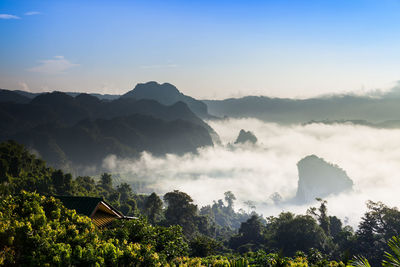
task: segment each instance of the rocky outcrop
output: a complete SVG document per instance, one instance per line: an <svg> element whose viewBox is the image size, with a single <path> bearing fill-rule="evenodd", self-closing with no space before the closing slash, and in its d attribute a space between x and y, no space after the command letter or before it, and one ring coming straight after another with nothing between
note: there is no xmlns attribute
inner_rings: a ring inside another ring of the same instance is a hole
<svg viewBox="0 0 400 267"><path fill-rule="evenodd" d="M235 142L235 144L242 144L248 142L254 144L257 142L257 137L250 131L246 131L242 129L241 129L239 134Z"/></svg>
<svg viewBox="0 0 400 267"><path fill-rule="evenodd" d="M336 165L331 164L325 161L325 160L314 155L310 155L300 160L297 164L299 176L297 193L295 198L298 203L301 204L313 201L316 197L322 198L332 194L336 194L347 191L352 189L353 181L348 176L345 171Z"/></svg>

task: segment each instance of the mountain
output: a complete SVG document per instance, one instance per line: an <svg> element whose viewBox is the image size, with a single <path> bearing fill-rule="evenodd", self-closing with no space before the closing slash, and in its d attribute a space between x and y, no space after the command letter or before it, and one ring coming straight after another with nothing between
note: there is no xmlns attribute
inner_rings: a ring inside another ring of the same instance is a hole
<svg viewBox="0 0 400 267"><path fill-rule="evenodd" d="M197 115L202 118L208 118L209 116L207 109L207 105L202 102L191 97L185 95L178 90L174 85L167 83L159 84L153 81L152 82L142 83L137 84L134 89L121 96L125 98L146 99L150 99L155 100L162 104L167 105L171 105L175 103L180 101L186 103L191 110Z"/></svg>
<svg viewBox="0 0 400 267"><path fill-rule="evenodd" d="M8 90L0 89L0 102L5 102L24 103L28 103L30 100L31 99L27 97L13 91Z"/></svg>
<svg viewBox="0 0 400 267"><path fill-rule="evenodd" d="M19 90L12 90L0 89L0 97L1 95L1 91L6 91L14 93L27 98L28 99L32 99L42 94L45 94L49 92L35 93ZM98 99L105 100L114 100L120 97L122 95L114 94L103 94L95 93L91 93L89 94L98 98ZM64 93L73 97L75 97L83 93L79 92L64 92ZM29 101L29 100L25 102L24 103L30 102ZM7 102L5 101L0 101L3 102ZM13 101L11 102L15 102L17 101ZM0 100L2 100L1 97Z"/></svg>
<svg viewBox="0 0 400 267"><path fill-rule="evenodd" d="M88 118L105 118L109 119L115 117L128 115L137 113L151 116L168 121L180 119L188 121L206 128L211 132L215 132L210 127L190 110L184 102L177 102L170 106L163 105L153 100L139 100L128 98L122 98L111 101L103 101L93 96L86 94L81 94L76 97L72 97L67 94L60 92L54 92L39 95L33 99L28 104L8 103L0 103L0 116L3 120L0 123L0 137L2 132L17 129L35 126L41 124L56 121L65 124L73 124L81 120Z"/></svg>
<svg viewBox="0 0 400 267"><path fill-rule="evenodd" d="M83 164L100 165L102 158L109 154L126 157L134 157L144 150L160 155L167 153L179 153L193 152L199 147L213 145L213 138L219 138L212 128L193 113L184 102L178 102L169 106L163 105L153 100L138 100L131 98L122 98L114 100L101 100L89 94L81 94L75 97L61 92L39 94L27 104L11 103L13 102L0 103L0 141L13 139L36 151L47 161L58 167L68 166L68 168Z"/></svg>
<svg viewBox="0 0 400 267"><path fill-rule="evenodd" d="M13 93L14 92L26 97L30 99L32 99L37 96L43 93L34 93L21 90L12 90ZM12 91L10 90L8 90L8 91Z"/></svg>
<svg viewBox="0 0 400 267"><path fill-rule="evenodd" d="M257 137L250 131L246 131L242 129L241 129L237 138L235 142L235 144L239 144L240 143L242 144L248 142L254 144L257 142Z"/></svg>
<svg viewBox="0 0 400 267"><path fill-rule="evenodd" d="M344 170L335 165L326 162L325 160L314 155L310 155L300 160L297 164L299 176L297 193L296 194L295 200L300 204L311 202L315 200L315 198L323 198L332 194L336 194L347 191L352 189L353 183Z"/></svg>
<svg viewBox="0 0 400 267"><path fill-rule="evenodd" d="M213 145L211 137L205 128L183 120L166 121L141 114L132 115L110 119L83 120L71 126L67 126L55 123L50 123L20 132L8 137L35 150L53 166L60 167L67 169L74 166L75 171L84 166L89 167L98 166L107 155L114 154L120 157L137 157L141 151L147 151L157 155L163 155L167 153L181 154L188 152L195 152L198 147Z"/></svg>
<svg viewBox="0 0 400 267"><path fill-rule="evenodd" d="M184 102L195 114L201 118L213 118L208 113L206 104L189 96L187 96L182 93L173 85L168 83L160 84L156 82L148 82L146 83L140 83L136 85L134 89L123 95L111 94L86 93L72 92L63 92L68 96L75 97L81 94L91 95L101 100L113 101L122 98L133 98L137 100L145 99L150 100L154 100L164 105L170 106L178 102ZM0 89L0 102L28 103L30 100L42 95L48 94L48 92L38 93L34 93L18 90L10 90ZM8 97L9 95L13 97Z"/></svg>
<svg viewBox="0 0 400 267"><path fill-rule="evenodd" d="M121 95L115 94L108 94L90 93L72 92L64 92L67 94L71 96L75 97L81 94L87 94L97 98L101 100L113 100L117 99L121 97Z"/></svg>
<svg viewBox="0 0 400 267"><path fill-rule="evenodd" d="M390 120L400 120L400 96L388 96L373 97L346 95L335 96L304 99L271 98L262 96L249 96L241 98L232 98L224 100L203 100L207 105L210 114L221 117L225 116L237 118L252 117L268 122L274 122L286 124L295 123L302 123L314 120L316 121L327 120L365 120L372 123L377 123Z"/></svg>

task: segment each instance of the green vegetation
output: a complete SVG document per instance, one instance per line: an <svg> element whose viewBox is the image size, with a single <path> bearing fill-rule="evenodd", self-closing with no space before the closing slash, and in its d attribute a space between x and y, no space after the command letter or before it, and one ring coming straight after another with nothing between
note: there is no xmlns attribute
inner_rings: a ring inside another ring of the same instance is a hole
<svg viewBox="0 0 400 267"><path fill-rule="evenodd" d="M215 201L213 205L199 208L186 193L175 190L164 195L163 200L156 194L136 195L129 184L123 183L115 185L110 174L104 173L98 180L87 176L74 178L70 175L46 166L45 162L37 158L17 143L10 141L0 144L0 265L12 266L31 265L66 266L97 265L120 266L343 266L351 264L358 266L379 265L398 266L400 259L400 211L378 202L368 202L368 209L355 232L352 228L344 225L337 217L329 215L326 201L319 199L319 206L310 208L305 216L286 212L265 218L255 213L234 212L235 197L232 192L226 192L224 200ZM138 216L135 220L116 220L103 229L97 229L89 218L67 209L51 195L100 196L126 214Z"/></svg>
<svg viewBox="0 0 400 267"><path fill-rule="evenodd" d="M8 266L13 265L18 266L22 265L41 266L59 266L86 265L90 266L113 265L133 265L140 264L144 266L153 266L160 265L161 260L155 250L150 244L127 242L126 240L111 238L101 233L94 225L88 217L77 215L75 211L64 208L59 201L51 197L44 197L37 194L23 191L15 196L8 196L1 199L0 206L0 249L0 264Z"/></svg>

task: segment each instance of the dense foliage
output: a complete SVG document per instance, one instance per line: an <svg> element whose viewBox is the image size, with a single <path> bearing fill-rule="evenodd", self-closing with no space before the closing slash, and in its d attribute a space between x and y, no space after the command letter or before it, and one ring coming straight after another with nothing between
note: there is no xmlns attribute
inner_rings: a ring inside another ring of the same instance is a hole
<svg viewBox="0 0 400 267"><path fill-rule="evenodd" d="M190 196L183 192L175 190L164 195L163 200L156 194L136 195L129 184L123 183L115 185L112 176L106 173L95 179L87 176L74 178L69 174L47 167L44 161L38 159L19 144L12 141L0 144L0 265L85 265L200 266L344 266L356 255L360 255L353 264L369 264L376 266L383 262L387 267L399 260L399 253L400 211L378 202L368 202L366 212L356 231L342 223L337 217L328 215L327 201L318 198L319 206L310 208L305 216L287 212L264 218L255 213L235 212L234 207L235 197L232 192L226 192L224 201L219 200L208 206L199 209ZM78 215L75 211L66 209L52 195L100 196L125 213L140 217L133 220L116 220L104 229L97 229L88 217Z"/></svg>
<svg viewBox="0 0 400 267"><path fill-rule="evenodd" d="M77 215L75 211L64 208L59 201L51 197L46 197L23 191L15 196L8 196L1 199L0 206L0 265L13 265L18 266L23 265L44 266L99 265L131 265L140 264L147 266L160 265L160 259L154 248L150 244L129 242L125 239L108 238L97 229L88 217Z"/></svg>

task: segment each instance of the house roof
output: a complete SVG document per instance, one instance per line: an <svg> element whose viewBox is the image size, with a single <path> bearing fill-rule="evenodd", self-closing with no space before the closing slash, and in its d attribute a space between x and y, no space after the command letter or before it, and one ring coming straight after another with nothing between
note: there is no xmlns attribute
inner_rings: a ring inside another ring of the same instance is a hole
<svg viewBox="0 0 400 267"><path fill-rule="evenodd" d="M106 212L100 211L102 210L97 210L94 214L92 218L94 224L98 226L98 227L102 227L106 226L110 223L116 219L119 219L123 217L117 217L116 215L112 215Z"/></svg>
<svg viewBox="0 0 400 267"><path fill-rule="evenodd" d="M114 208L110 205L104 201L101 201L97 206L95 210L93 211L92 216L97 212L100 211L107 213L110 215L120 218L124 217L124 215L119 211Z"/></svg>
<svg viewBox="0 0 400 267"><path fill-rule="evenodd" d="M74 209L79 214L85 215L90 217L98 205L99 203L103 201L103 198L92 197L70 196L53 196L56 198L60 199L60 200L66 208L70 209Z"/></svg>
<svg viewBox="0 0 400 267"><path fill-rule="evenodd" d="M53 196L60 200L66 208L70 209L74 209L79 214L85 215L91 218L95 224L99 227L105 226L115 219L136 219L135 217L131 217L125 216L119 211L103 200L103 198L94 197L72 196Z"/></svg>

